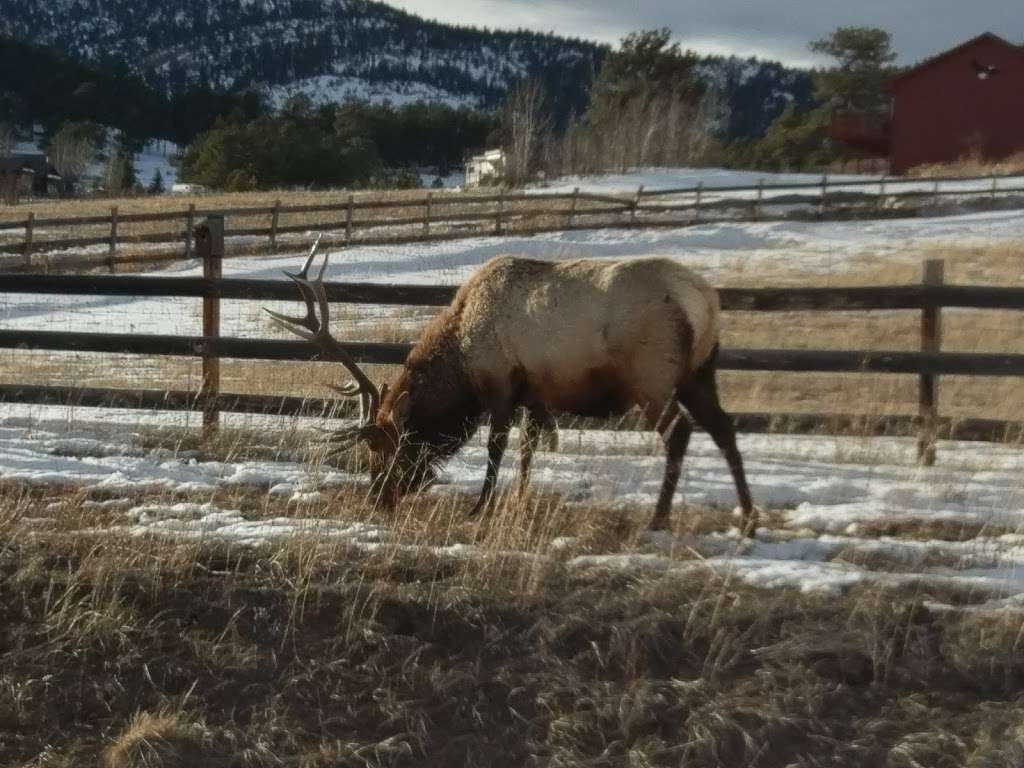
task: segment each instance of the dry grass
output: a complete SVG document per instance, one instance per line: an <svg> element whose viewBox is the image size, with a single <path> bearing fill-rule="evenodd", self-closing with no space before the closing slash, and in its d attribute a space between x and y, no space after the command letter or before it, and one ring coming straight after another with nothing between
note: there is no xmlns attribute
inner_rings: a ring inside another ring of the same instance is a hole
<svg viewBox="0 0 1024 768"><path fill-rule="evenodd" d="M350 192L346 190L320 190L314 191L272 190L247 192L216 192L198 195L167 195L109 198L40 199L11 206L0 206L0 220L21 220L30 209L40 218L104 215L109 214L111 207L118 207L121 213L162 213L171 210L187 210L191 204L198 210L217 210L227 208L256 207L271 207L277 199L285 206L333 204L346 203ZM352 191L355 201L422 199L427 189L399 190ZM435 196L458 193L431 189Z"/></svg>
<svg viewBox="0 0 1024 768"><path fill-rule="evenodd" d="M1024 729L1018 698L1024 667L1020 615L929 611L926 601L961 602L966 596L864 587L839 598L757 590L705 573L661 578L569 569L557 558L538 558L556 536L573 532L599 550L610 533L628 540L638 525L629 517L609 524L602 510L532 509L527 517L505 514L480 527L465 523L462 508L417 501L407 518L390 521L408 542L467 542L481 548L478 558L450 557L386 547L374 553L299 537L257 550L210 541L89 535L73 530L96 515L88 494L3 488L0 499L0 765L137 767L167 766L630 765L670 766L1009 765L1021 754ZM307 513L345 520L369 515L349 492ZM38 526L30 537L18 520L50 515L54 532ZM247 515L281 514L252 498Z"/></svg>
<svg viewBox="0 0 1024 768"><path fill-rule="evenodd" d="M921 177L974 177L994 174L999 175L1020 174L1024 173L1024 152L1018 152L1000 161L985 160L978 154L969 155L951 163L947 163L920 165L910 169L907 175Z"/></svg>

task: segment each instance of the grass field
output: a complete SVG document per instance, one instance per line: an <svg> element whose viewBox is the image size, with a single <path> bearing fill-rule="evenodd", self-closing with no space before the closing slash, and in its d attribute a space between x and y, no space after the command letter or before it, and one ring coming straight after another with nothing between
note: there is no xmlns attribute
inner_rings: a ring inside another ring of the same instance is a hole
<svg viewBox="0 0 1024 768"><path fill-rule="evenodd" d="M255 547L116 532L126 506L143 501L95 491L7 487L0 495L0 764L56 767L253 766L549 765L760 766L882 765L903 766L1017 765L1024 750L1024 721L1018 697L1024 674L1019 612L973 613L970 592L909 584L902 588L859 586L839 596L760 590L710 570L661 575L570 567L573 554L636 546L641 520L629 512L566 506L542 496L478 524L464 520L465 505L424 500L403 510L401 544L357 548L309 533ZM367 524L383 522L352 489L341 489L321 502L296 509L262 493L234 490L203 501L244 509L254 521L279 515ZM731 523L714 509L689 508L676 534L721 530ZM702 554L680 545L671 558L694 562ZM555 546L565 536L577 537L572 551ZM938 610L932 601L968 608Z"/></svg>

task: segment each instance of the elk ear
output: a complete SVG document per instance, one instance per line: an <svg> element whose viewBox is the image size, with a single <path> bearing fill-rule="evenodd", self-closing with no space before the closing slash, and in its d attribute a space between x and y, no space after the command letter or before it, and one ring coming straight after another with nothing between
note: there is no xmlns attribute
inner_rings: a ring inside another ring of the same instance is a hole
<svg viewBox="0 0 1024 768"><path fill-rule="evenodd" d="M402 432L411 410L411 400L408 391L403 391L397 396L392 404L391 411L392 420L396 427Z"/></svg>

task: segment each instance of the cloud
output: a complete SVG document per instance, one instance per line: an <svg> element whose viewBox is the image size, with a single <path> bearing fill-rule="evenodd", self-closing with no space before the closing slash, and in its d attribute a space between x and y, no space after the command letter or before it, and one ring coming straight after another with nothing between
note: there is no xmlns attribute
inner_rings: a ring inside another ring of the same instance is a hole
<svg viewBox="0 0 1024 768"><path fill-rule="evenodd" d="M1024 41L1024 19L1020 0L860 0L737 0L587 0L394 0L392 4L423 16L447 22L494 28L523 28L614 43L630 31L668 25L683 46L702 52L773 58L795 65L823 63L808 50L809 41L823 37L839 25L876 26L890 31L901 64L911 64L989 30L1019 44Z"/></svg>

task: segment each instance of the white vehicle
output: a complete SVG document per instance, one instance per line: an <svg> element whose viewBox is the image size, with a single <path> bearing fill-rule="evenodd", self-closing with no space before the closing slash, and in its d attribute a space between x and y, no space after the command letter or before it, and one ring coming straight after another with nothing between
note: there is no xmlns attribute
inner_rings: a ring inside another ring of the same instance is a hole
<svg viewBox="0 0 1024 768"><path fill-rule="evenodd" d="M171 188L171 194L179 195L196 194L200 194L210 192L209 188L201 184L181 183L174 183Z"/></svg>

